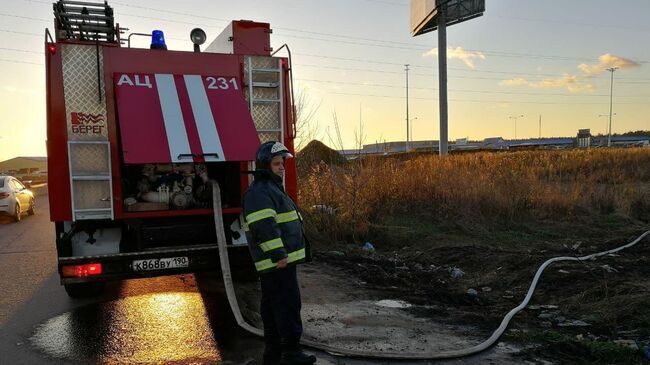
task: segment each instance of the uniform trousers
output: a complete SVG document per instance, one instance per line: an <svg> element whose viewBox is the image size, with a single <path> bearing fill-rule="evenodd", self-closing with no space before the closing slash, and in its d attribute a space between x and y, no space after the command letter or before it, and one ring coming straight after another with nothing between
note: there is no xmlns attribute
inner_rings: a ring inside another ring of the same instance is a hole
<svg viewBox="0 0 650 365"><path fill-rule="evenodd" d="M277 269L268 273L260 275L262 296L261 301L261 312L264 328L265 340L273 342L278 341L281 339L292 341L296 341L300 339L303 329L300 313L301 309L301 301L296 268L295 264L282 269Z"/></svg>

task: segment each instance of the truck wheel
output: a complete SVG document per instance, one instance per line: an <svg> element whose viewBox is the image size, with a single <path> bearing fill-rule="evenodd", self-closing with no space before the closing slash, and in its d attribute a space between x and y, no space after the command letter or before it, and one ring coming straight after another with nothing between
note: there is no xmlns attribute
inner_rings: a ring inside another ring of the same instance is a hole
<svg viewBox="0 0 650 365"><path fill-rule="evenodd" d="M69 297L74 298L86 298L91 297L98 296L102 294L105 288L105 282L89 282L91 283L65 284L64 285L65 290Z"/></svg>
<svg viewBox="0 0 650 365"><path fill-rule="evenodd" d="M35 203L34 199L31 199L28 211L27 210L28 215L33 216L35 213Z"/></svg>
<svg viewBox="0 0 650 365"><path fill-rule="evenodd" d="M21 218L21 210L19 205L17 204L15 205L14 214L14 221L16 222L20 222Z"/></svg>

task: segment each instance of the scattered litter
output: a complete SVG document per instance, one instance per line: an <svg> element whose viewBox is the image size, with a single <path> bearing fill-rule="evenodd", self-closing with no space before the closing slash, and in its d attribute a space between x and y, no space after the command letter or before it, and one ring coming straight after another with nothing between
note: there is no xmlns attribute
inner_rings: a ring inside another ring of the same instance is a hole
<svg viewBox="0 0 650 365"><path fill-rule="evenodd" d="M370 242L366 242L362 247L363 250L369 252L375 252L375 247Z"/></svg>
<svg viewBox="0 0 650 365"><path fill-rule="evenodd" d="M577 340L581 341L584 340L584 336L583 334L579 334L575 336Z"/></svg>
<svg viewBox="0 0 650 365"><path fill-rule="evenodd" d="M454 267L450 269L450 275L452 279L459 279L461 278L466 274L459 268Z"/></svg>
<svg viewBox="0 0 650 365"><path fill-rule="evenodd" d="M571 273L570 272L566 270L562 269L558 270L558 273L567 274Z"/></svg>
<svg viewBox="0 0 650 365"><path fill-rule="evenodd" d="M479 297L478 296L478 291L472 288L471 288L467 290L468 297L469 296L473 298Z"/></svg>
<svg viewBox="0 0 650 365"><path fill-rule="evenodd" d="M606 264L604 265L599 266L604 270L610 273L614 273L618 272L618 270L614 268L609 265Z"/></svg>
<svg viewBox="0 0 650 365"><path fill-rule="evenodd" d="M646 358L649 359L650 359L650 346L646 346L643 351Z"/></svg>
<svg viewBox="0 0 650 365"><path fill-rule="evenodd" d="M340 251L329 251L328 254L334 256L345 256L345 253L344 253Z"/></svg>
<svg viewBox="0 0 650 365"><path fill-rule="evenodd" d="M412 304L399 300L381 300L377 302L374 304L381 307L392 308L408 308L412 307Z"/></svg>
<svg viewBox="0 0 650 365"><path fill-rule="evenodd" d="M536 310L545 309L549 310L550 309L556 309L560 308L556 305L529 305L527 308L531 310Z"/></svg>
<svg viewBox="0 0 650 365"><path fill-rule="evenodd" d="M636 351L637 350L639 350L639 346L637 344L634 340L626 340L620 339L622 340L615 340L612 342L623 347L627 347Z"/></svg>
<svg viewBox="0 0 650 365"><path fill-rule="evenodd" d="M330 215L334 215L336 211L336 209L330 206L328 206L323 204L319 204L317 205L313 205L310 209L314 212L322 213Z"/></svg>
<svg viewBox="0 0 650 365"><path fill-rule="evenodd" d="M545 320L554 318L556 315L555 313L545 312L538 315L539 320L540 319L545 319Z"/></svg>
<svg viewBox="0 0 650 365"><path fill-rule="evenodd" d="M599 337L590 333L588 333L587 338L588 336L589 340L594 341L598 341L599 339Z"/></svg>
<svg viewBox="0 0 650 365"><path fill-rule="evenodd" d="M484 287L483 287L480 289L484 292L491 292L492 290L493 289L487 286Z"/></svg>
<svg viewBox="0 0 650 365"><path fill-rule="evenodd" d="M570 320L572 321L567 321L560 323L558 323L558 326L563 327L583 327L590 326L592 325L588 323L580 320Z"/></svg>

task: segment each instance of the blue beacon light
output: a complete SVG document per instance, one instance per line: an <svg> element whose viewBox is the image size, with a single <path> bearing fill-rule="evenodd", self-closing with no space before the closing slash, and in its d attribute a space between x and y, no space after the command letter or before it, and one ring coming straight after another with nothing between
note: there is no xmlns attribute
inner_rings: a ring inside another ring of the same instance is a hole
<svg viewBox="0 0 650 365"><path fill-rule="evenodd" d="M167 50L167 47L165 43L164 35L163 31L159 30L153 30L152 33L152 39L150 47L150 49L154 49Z"/></svg>

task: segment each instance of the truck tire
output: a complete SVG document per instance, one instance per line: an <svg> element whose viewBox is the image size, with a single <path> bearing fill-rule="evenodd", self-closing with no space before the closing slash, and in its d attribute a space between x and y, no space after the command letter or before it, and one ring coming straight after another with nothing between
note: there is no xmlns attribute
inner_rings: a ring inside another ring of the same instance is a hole
<svg viewBox="0 0 650 365"><path fill-rule="evenodd" d="M65 290L69 297L74 298L86 298L91 297L98 296L102 294L105 288L105 282L89 282L91 283L65 284L64 285Z"/></svg>
<svg viewBox="0 0 650 365"><path fill-rule="evenodd" d="M15 205L14 212L14 221L16 222L20 222L21 220L21 210L20 206L16 203Z"/></svg>

